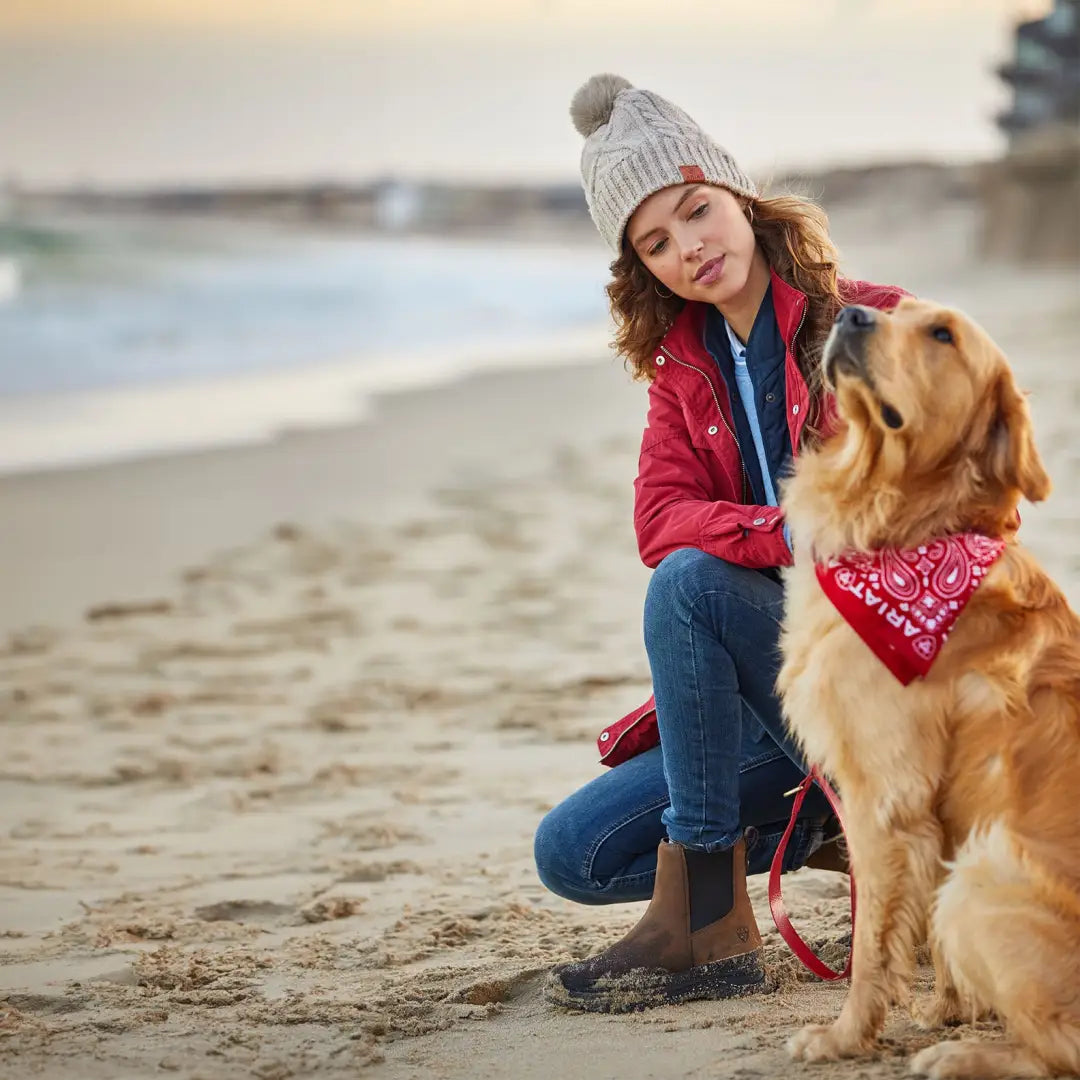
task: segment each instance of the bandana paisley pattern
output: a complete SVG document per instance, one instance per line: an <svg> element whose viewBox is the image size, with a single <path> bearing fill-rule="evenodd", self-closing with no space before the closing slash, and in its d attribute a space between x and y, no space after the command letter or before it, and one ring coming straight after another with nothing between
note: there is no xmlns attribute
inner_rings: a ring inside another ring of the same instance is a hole
<svg viewBox="0 0 1080 1080"><path fill-rule="evenodd" d="M832 604L903 685L927 674L967 603L1005 548L1003 540L973 533L965 533L943 538L910 550L886 549L871 553L852 553L815 564L818 580Z"/></svg>

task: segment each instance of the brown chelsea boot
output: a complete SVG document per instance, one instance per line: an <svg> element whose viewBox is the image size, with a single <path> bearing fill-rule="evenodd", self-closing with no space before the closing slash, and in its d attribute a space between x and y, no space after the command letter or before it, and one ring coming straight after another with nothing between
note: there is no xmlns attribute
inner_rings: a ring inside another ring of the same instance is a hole
<svg viewBox="0 0 1080 1080"><path fill-rule="evenodd" d="M824 839L821 845L808 857L803 865L807 867L833 871L846 874L851 874L850 863L846 840L838 818L831 814L823 826Z"/></svg>
<svg viewBox="0 0 1080 1080"><path fill-rule="evenodd" d="M697 999L720 999L764 991L765 979L761 959L761 939L747 892L745 841L740 839L733 848L708 853L691 850L665 840L659 847L653 898L641 919L624 938L596 956L557 967L550 973L544 996L562 1007L589 1011L622 1012Z"/></svg>

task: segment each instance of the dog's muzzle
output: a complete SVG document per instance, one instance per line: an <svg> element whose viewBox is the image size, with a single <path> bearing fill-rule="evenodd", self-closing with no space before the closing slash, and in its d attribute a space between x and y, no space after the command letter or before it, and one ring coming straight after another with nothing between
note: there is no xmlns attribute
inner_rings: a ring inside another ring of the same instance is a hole
<svg viewBox="0 0 1080 1080"><path fill-rule="evenodd" d="M865 362L865 347L870 334L876 329L877 323L874 310L857 304L842 308L835 320L825 345L823 356L826 379L833 384L838 374L845 374L865 379L868 374Z"/></svg>

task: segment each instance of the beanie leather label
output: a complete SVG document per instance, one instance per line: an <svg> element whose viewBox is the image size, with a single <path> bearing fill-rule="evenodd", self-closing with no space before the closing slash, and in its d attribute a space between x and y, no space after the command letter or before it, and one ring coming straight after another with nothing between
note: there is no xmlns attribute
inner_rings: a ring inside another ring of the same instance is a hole
<svg viewBox="0 0 1080 1080"><path fill-rule="evenodd" d="M704 183L706 179L704 172L698 165L680 165L679 170L683 178L684 182L691 183L695 182L700 183Z"/></svg>

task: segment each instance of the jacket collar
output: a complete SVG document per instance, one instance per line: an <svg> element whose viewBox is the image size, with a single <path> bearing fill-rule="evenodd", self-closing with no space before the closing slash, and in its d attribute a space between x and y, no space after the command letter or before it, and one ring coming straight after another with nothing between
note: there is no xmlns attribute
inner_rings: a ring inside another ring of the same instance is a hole
<svg viewBox="0 0 1080 1080"><path fill-rule="evenodd" d="M686 304L661 342L662 347L668 349L678 358L688 360L705 360L703 336L707 305L703 302L693 301ZM772 300L777 321L786 348L790 350L792 340L797 331L807 303L806 295L785 282L770 268Z"/></svg>

